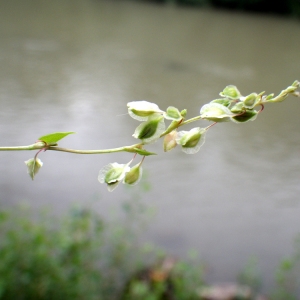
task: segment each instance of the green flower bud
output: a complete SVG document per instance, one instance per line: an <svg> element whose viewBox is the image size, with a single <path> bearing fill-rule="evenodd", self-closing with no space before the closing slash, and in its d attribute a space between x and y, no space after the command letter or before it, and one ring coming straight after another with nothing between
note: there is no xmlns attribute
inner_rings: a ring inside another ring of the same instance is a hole
<svg viewBox="0 0 300 300"><path fill-rule="evenodd" d="M156 104L148 102L149 101L135 101L127 103L128 111L129 115L133 118L140 121L147 121L151 115L156 114L162 114L163 112Z"/></svg>
<svg viewBox="0 0 300 300"><path fill-rule="evenodd" d="M185 109L180 112L180 113L183 118L185 118L187 113L187 110Z"/></svg>
<svg viewBox="0 0 300 300"><path fill-rule="evenodd" d="M170 106L171 107L168 107L166 112L164 114L164 118L169 120L180 121L182 118L182 116L178 109L174 107Z"/></svg>
<svg viewBox="0 0 300 300"><path fill-rule="evenodd" d="M140 180L142 176L142 168L139 163L131 168L130 171L126 173L124 178L123 183L130 185L136 185Z"/></svg>
<svg viewBox="0 0 300 300"><path fill-rule="evenodd" d="M270 94L266 96L263 96L262 100L264 101L262 102L266 102L274 97L274 93Z"/></svg>
<svg viewBox="0 0 300 300"><path fill-rule="evenodd" d="M104 167L99 171L98 180L101 183L106 183L107 185L108 191L112 191L116 188L119 183L119 182L123 180L126 174L126 173L130 171L129 163L127 164L110 163Z"/></svg>
<svg viewBox="0 0 300 300"><path fill-rule="evenodd" d="M231 99L223 98L221 99L216 99L211 101L210 103L218 103L224 106L229 107L231 105L232 101Z"/></svg>
<svg viewBox="0 0 300 300"><path fill-rule="evenodd" d="M296 95L294 96L299 96L296 90L297 90L298 86L297 85L297 81L295 81L292 86L287 87L286 89L281 91L279 95L273 98L267 100L267 102L281 102L285 100L285 98L287 98L289 94Z"/></svg>
<svg viewBox="0 0 300 300"><path fill-rule="evenodd" d="M189 131L181 131L177 133L176 143L182 146L182 151L186 153L187 154L192 154L197 153L202 145L204 144L205 140L205 135L206 129L201 128L197 127L198 128L194 128Z"/></svg>
<svg viewBox="0 0 300 300"><path fill-rule="evenodd" d="M225 87L223 91L219 94L220 96L232 99L238 99L242 96L241 95L239 91L236 86L232 85L229 85Z"/></svg>
<svg viewBox="0 0 300 300"><path fill-rule="evenodd" d="M155 114L156 115L150 116L148 121L141 123L136 129L133 135L133 137L138 138L136 139L141 139L143 143L150 143L156 141L165 130L165 125L163 116Z"/></svg>
<svg viewBox="0 0 300 300"><path fill-rule="evenodd" d="M164 137L163 147L165 152L167 152L171 150L177 146L176 137L177 139L177 131L175 130L171 132Z"/></svg>
<svg viewBox="0 0 300 300"><path fill-rule="evenodd" d="M242 104L243 103L245 108L247 108L251 109L257 105L260 101L260 96L255 93L250 93L252 94L247 95L249 96L241 97Z"/></svg>
<svg viewBox="0 0 300 300"><path fill-rule="evenodd" d="M37 174L39 170L43 165L42 161L38 158L32 158L24 162L27 166L27 171L30 177L31 177L33 181L36 174Z"/></svg>
<svg viewBox="0 0 300 300"><path fill-rule="evenodd" d="M233 114L234 112L234 115L241 113L244 111L245 111L244 103L243 102L239 102L236 104L230 109Z"/></svg>
<svg viewBox="0 0 300 300"><path fill-rule="evenodd" d="M235 115L225 106L218 103L210 103L203 106L202 107L200 111L201 118L215 122L223 122L228 121L231 119L229 118Z"/></svg>

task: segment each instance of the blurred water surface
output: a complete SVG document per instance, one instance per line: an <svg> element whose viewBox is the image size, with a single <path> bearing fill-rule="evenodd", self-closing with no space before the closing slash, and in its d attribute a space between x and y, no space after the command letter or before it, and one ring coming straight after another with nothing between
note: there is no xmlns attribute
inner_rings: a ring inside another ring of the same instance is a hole
<svg viewBox="0 0 300 300"><path fill-rule="evenodd" d="M136 143L131 136L138 123L126 115L126 103L135 100L146 100L157 103L162 110L171 105L188 110L188 118L197 115L202 105L217 97L226 85L235 83L243 94L265 91L277 93L300 77L299 55L300 43L300 23L294 20L268 16L164 6L126 1L58 0L49 1L29 0L0 1L0 99L1 109L0 146L26 145L35 142L39 136L56 131L73 131L77 133L60 142L60 146L78 149L97 149L117 147ZM196 248L208 265L208 279L212 281L231 281L245 264L250 255L256 255L259 259L266 291L272 286L272 274L279 259L292 252L292 242L300 228L299 184L300 164L299 153L300 99L291 98L284 103L269 105L256 121L239 125L231 123L220 124L208 132L205 145L197 155L186 155L178 149L164 155L160 141L147 149L160 155L145 159L144 167L151 190L142 196L142 202L156 207L157 213L146 237L176 255L183 255L191 248ZM97 176L100 168L110 162L126 163L131 158L130 154L83 156L49 151L40 155L44 165L33 183L28 176L23 162L35 154L30 152L1 152L0 159L1 206L27 202L36 207L50 206L60 213L75 203L85 203L107 216L112 209L117 209L129 195L122 185L113 193L107 192L106 187L98 183ZM207 121L194 126L207 126Z"/></svg>

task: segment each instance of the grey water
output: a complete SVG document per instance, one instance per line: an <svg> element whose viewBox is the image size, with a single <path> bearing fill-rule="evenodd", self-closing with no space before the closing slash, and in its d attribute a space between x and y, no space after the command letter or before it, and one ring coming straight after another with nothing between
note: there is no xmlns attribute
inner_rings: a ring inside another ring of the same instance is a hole
<svg viewBox="0 0 300 300"><path fill-rule="evenodd" d="M34 143L41 135L57 131L76 131L58 144L62 147L77 149L103 149L130 145L136 142L132 135L138 123L127 115L126 103L131 101L144 100L156 103L163 110L171 105L188 111L188 118L198 115L201 106L216 98L226 85L235 84L244 95L254 92L278 93L300 77L299 51L300 47L300 21L273 16L206 9L196 9L131 1L79 0L27 1L0 1L0 146L16 146ZM299 99L292 97L282 103L268 105L255 121L243 124L223 123L211 128L199 153L187 156L177 148L168 153L163 153L161 141L149 146L148 150L156 152L157 156L147 157L143 165L146 183L151 187L147 193L137 186L129 190L120 185L112 194L97 181L98 171L109 162L127 163L132 157L127 153L100 155L78 155L49 151L38 155L45 164L32 183L26 171L25 161L33 156L34 152L0 152L0 170L1 206L6 207L21 203L28 203L35 208L49 206L59 213L78 203L91 206L105 216L118 209L130 195L139 194L142 202L157 210L145 237L175 255L183 256L191 249L196 249L208 267L207 281L215 282L233 281L252 254L258 258L266 292L273 287L273 275L279 260L293 251L293 242L300 230L300 170ZM208 121L188 125L186 130L198 126L208 126Z"/></svg>

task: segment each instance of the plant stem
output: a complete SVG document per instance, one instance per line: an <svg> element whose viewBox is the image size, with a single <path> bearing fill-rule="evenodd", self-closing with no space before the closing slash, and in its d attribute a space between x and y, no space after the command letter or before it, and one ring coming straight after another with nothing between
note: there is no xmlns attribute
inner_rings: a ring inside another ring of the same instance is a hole
<svg viewBox="0 0 300 300"><path fill-rule="evenodd" d="M37 143L26 146L22 146L8 147L0 147L0 151L18 151L33 150L37 150L45 148L45 143L41 142L37 142Z"/></svg>
<svg viewBox="0 0 300 300"><path fill-rule="evenodd" d="M181 121L176 124L177 125L172 126L172 123L171 122L171 126L168 127L167 130L164 131L160 136L160 138L166 135L176 129L183 125L185 125L201 119L201 116L196 116L196 117L189 119L183 122Z"/></svg>
<svg viewBox="0 0 300 300"><path fill-rule="evenodd" d="M195 117L194 117L185 121L181 123L180 123L178 127L191 123L195 121L201 120L201 116L200 115Z"/></svg>
<svg viewBox="0 0 300 300"><path fill-rule="evenodd" d="M136 148L140 148L141 144L134 144L136 145L127 146L116 148L109 149L95 150L82 150L63 148L55 146L50 146L50 147L46 149L49 150L65 152L77 154L103 154L107 153L124 152L128 152L135 153L137 152L133 149Z"/></svg>
<svg viewBox="0 0 300 300"><path fill-rule="evenodd" d="M0 151L18 151L35 150L39 150L43 149L48 150L65 152L79 154L103 154L107 153L124 152L122 151L127 152L136 153L135 147L136 148L141 148L142 144L135 144L130 146L126 146L117 148L110 149L96 150L83 150L71 149L54 146L45 146L45 143L41 142L37 142L37 143L30 145L26 146L6 147L0 147Z"/></svg>

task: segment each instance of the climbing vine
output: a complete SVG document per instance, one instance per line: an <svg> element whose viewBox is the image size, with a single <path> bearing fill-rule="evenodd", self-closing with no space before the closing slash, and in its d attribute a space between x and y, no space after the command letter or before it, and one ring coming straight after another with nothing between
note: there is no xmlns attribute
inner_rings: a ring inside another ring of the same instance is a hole
<svg viewBox="0 0 300 300"><path fill-rule="evenodd" d="M292 85L283 90L276 96L273 94L265 95L265 92L257 93L252 93L243 97L235 85L227 85L220 94L220 97L211 101L200 108L200 114L187 120L187 109L180 110L175 107L170 106L164 111L159 108L157 104L146 101L135 101L127 103L128 114L141 123L136 128L133 135L139 142L135 144L111 149L91 150L80 150L58 147L58 141L75 132L57 132L41 136L35 143L27 146L5 147L0 147L0 151L14 151L37 150L35 156L26 161L27 169L28 173L33 180L35 176L43 165L42 161L38 157L39 153L51 150L79 154L99 154L121 152L128 152L133 154L133 158L123 165L116 162L104 166L99 172L98 179L100 183L105 183L109 191L113 191L117 187L120 182L130 185L134 185L138 183L142 176L142 165L146 156L156 155L146 149L147 145L155 142L163 137L163 150L167 152L179 146L184 153L189 154L194 154L198 152L205 141L205 136L208 130L217 123L229 121L236 123L244 123L250 121L254 121L263 110L266 104L271 103L282 102L290 95L300 97L299 88L300 82L296 80ZM205 120L213 122L206 127L195 127L188 131L178 129L186 125L200 120ZM138 163L131 167L131 165L138 155L142 157ZM164 122L169 122L168 127Z"/></svg>

